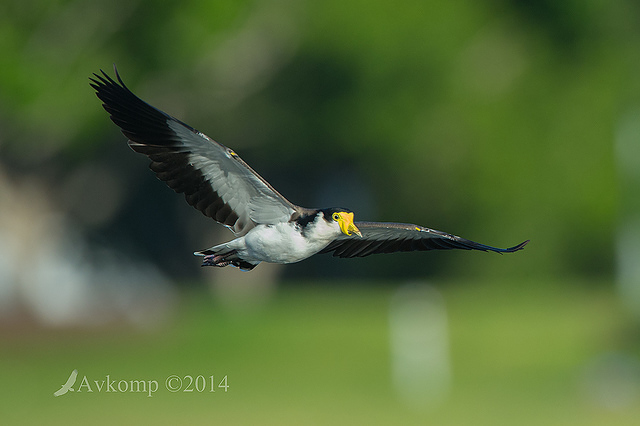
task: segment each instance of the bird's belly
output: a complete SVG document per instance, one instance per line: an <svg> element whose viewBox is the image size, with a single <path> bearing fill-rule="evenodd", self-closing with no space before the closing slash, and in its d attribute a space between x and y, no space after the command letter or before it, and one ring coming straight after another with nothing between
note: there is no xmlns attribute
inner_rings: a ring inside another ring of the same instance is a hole
<svg viewBox="0 0 640 426"><path fill-rule="evenodd" d="M326 247L329 241L311 241L304 237L295 226L289 223L284 224L268 225L259 225L248 233L245 237L247 256L258 261L264 261L274 263L291 263L300 261L309 257Z"/></svg>

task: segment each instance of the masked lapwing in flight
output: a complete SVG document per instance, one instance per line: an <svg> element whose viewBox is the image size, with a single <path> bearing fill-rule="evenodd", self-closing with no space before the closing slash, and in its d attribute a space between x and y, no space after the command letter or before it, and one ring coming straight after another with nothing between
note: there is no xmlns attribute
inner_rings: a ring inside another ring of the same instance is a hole
<svg viewBox="0 0 640 426"><path fill-rule="evenodd" d="M476 250L509 253L523 249L528 241L506 249L498 248L474 242L454 235L412 224L369 222L354 222L354 212L345 208L328 208L316 209L300 207L287 200L259 175L232 150L190 126L142 101L127 88L115 69L116 81L103 71L91 78L91 84L112 120L129 140L129 146L135 151L150 157L150 167L162 181L178 193L184 193L187 202L207 216L230 229L235 235L236 239L193 253L203 257L203 266L235 266L243 270L251 270L262 261L283 264L297 262L319 253L330 253L341 258L360 257L381 253L451 249Z"/></svg>

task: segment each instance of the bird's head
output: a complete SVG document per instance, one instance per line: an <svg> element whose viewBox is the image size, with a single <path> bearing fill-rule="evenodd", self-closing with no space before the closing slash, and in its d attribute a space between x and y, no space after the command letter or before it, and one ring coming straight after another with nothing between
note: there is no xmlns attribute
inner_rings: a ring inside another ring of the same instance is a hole
<svg viewBox="0 0 640 426"><path fill-rule="evenodd" d="M360 237L363 237L360 231L354 223L354 213L348 209L340 208L332 208L323 210L324 217L328 222L333 223L337 223L340 229L345 235L350 236L354 233Z"/></svg>

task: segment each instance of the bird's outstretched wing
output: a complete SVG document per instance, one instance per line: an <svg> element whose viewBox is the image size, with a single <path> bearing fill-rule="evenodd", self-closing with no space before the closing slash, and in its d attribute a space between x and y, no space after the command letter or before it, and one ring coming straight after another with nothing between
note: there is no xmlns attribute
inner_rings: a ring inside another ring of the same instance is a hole
<svg viewBox="0 0 640 426"><path fill-rule="evenodd" d="M265 180L254 171L232 150L186 124L155 108L140 99L125 86L114 66L117 82L103 71L102 75L94 74L91 85L114 123L119 126L134 151L147 155L151 160L150 167L160 179L177 192L184 193L187 202L207 216L228 227L237 235L244 235L258 223L274 223L288 221L294 213L300 213L303 209L291 203L281 195Z"/></svg>
<svg viewBox="0 0 640 426"><path fill-rule="evenodd" d="M362 238L341 235L320 252L327 253L333 252L333 256L345 258L367 256L373 254L384 253L446 249L456 249L490 251L501 253L508 253L520 250L529 242L528 240L513 247L502 249L478 243L443 232L411 224L371 222L356 222L355 224L362 234Z"/></svg>

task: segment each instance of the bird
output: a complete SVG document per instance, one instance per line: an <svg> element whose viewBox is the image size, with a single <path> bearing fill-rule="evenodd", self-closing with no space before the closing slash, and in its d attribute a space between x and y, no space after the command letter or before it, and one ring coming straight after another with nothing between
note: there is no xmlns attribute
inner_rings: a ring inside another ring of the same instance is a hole
<svg viewBox="0 0 640 426"><path fill-rule="evenodd" d="M54 392L54 396L60 396L65 395L67 392L75 390L72 387L75 383L78 374L78 370L74 369L67 380L58 391Z"/></svg>
<svg viewBox="0 0 640 426"><path fill-rule="evenodd" d="M257 173L233 150L176 118L146 103L126 87L114 64L115 80L102 70L89 78L91 86L111 118L128 140L128 144L133 151L146 155L150 160L149 168L176 193L183 193L188 204L232 231L236 238L193 253L203 257L202 266L226 267L230 265L248 272L262 262L285 264L302 261L316 254L329 253L338 258L352 258L384 253L449 249L458 249L510 253L523 249L529 240L508 248L499 248L478 243L455 235L414 224L356 221L352 210L340 207L320 208L306 208L294 204L281 195L273 186Z"/></svg>

